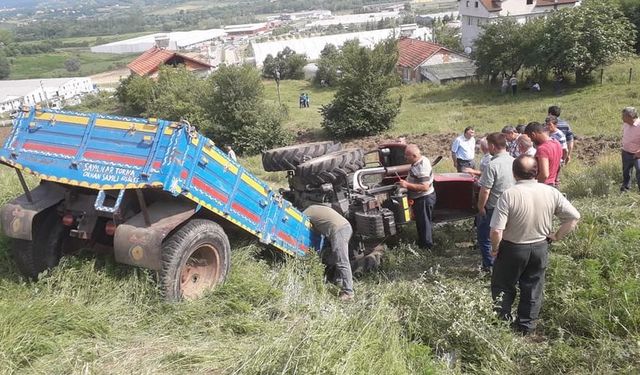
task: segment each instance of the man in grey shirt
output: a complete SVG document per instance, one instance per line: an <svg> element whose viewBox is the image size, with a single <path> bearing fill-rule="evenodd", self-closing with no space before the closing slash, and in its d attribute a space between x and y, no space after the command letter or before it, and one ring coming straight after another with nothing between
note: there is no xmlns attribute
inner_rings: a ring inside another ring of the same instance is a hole
<svg viewBox="0 0 640 375"><path fill-rule="evenodd" d="M520 285L520 298L515 321L516 329L524 334L533 332L541 308L546 268L548 264L548 247L550 242L560 240L574 229L580 217L579 212L556 188L537 182L536 177L538 172L536 158L522 154L513 163L513 173L517 184L503 192L496 205L490 225L491 230L492 254L495 258L491 287L492 296L496 303L496 311L502 319L511 320L511 310L516 294L516 284ZM553 233L553 219L555 215L560 219L561 224L558 230Z"/></svg>
<svg viewBox="0 0 640 375"><path fill-rule="evenodd" d="M494 260L491 254L490 223L494 208L499 198L504 191L516 183L512 173L512 165L514 158L506 151L507 143L507 139L504 133L492 133L487 136L488 147L492 157L487 167L479 179L480 189L477 206L479 212L476 220L478 245L482 255L482 270L486 272L491 272Z"/></svg>

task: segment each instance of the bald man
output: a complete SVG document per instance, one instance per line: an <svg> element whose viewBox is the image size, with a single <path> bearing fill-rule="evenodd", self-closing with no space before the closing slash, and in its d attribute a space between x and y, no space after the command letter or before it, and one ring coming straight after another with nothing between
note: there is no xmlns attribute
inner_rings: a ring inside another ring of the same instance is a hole
<svg viewBox="0 0 640 375"><path fill-rule="evenodd" d="M511 320L511 310L516 294L516 284L520 290L520 298L515 321L516 329L525 335L534 331L541 307L546 269L548 262L548 251L549 243L560 240L575 228L580 216L575 207L556 188L537 182L538 168L536 158L526 155L521 155L513 161L512 171L517 183L502 193L497 202L490 224L491 230L492 254L495 258L491 284L492 297L496 302L496 311L501 319ZM557 231L553 231L554 215L560 219L560 225Z"/></svg>
<svg viewBox="0 0 640 375"><path fill-rule="evenodd" d="M432 221L433 211L436 201L436 196L433 184L433 176L432 167L429 159L421 155L421 152L418 146L414 144L409 144L405 149L405 161L411 164L411 168L409 172L406 180L400 180L399 185L408 190L408 198L413 201L412 208L416 224L418 239L418 246L422 249L430 250L433 246L432 231Z"/></svg>

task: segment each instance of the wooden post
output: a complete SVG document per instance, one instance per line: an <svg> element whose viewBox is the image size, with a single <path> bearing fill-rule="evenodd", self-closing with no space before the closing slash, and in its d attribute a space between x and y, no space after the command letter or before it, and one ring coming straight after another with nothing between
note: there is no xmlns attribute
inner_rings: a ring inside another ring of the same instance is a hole
<svg viewBox="0 0 640 375"><path fill-rule="evenodd" d="M601 69L600 74L600 83L602 86L603 82L603 77L604 69Z"/></svg>
<svg viewBox="0 0 640 375"><path fill-rule="evenodd" d="M632 74L633 68L630 68L629 71L629 76L628 83L631 84Z"/></svg>

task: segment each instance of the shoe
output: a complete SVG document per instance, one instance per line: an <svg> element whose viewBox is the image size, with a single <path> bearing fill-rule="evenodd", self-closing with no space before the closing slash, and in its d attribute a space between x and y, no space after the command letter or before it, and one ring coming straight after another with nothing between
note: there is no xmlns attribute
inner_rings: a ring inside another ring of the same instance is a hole
<svg viewBox="0 0 640 375"><path fill-rule="evenodd" d="M493 267L491 266L482 266L481 269L481 271L489 274L492 274Z"/></svg>
<svg viewBox="0 0 640 375"><path fill-rule="evenodd" d="M350 293L343 291L341 291L338 296L339 300L343 302L348 302L353 300L354 298L354 293Z"/></svg>

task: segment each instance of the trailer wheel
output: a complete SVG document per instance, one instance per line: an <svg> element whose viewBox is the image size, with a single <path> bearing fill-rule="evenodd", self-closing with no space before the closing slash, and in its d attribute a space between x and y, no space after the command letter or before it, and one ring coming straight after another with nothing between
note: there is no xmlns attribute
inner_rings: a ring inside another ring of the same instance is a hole
<svg viewBox="0 0 640 375"><path fill-rule="evenodd" d="M32 224L32 240L12 239L12 254L15 264L22 275L32 280L36 280L41 272L54 267L58 265L61 257L64 238L68 235L69 229L63 225L54 205L36 216Z"/></svg>
<svg viewBox="0 0 640 375"><path fill-rule="evenodd" d="M359 148L355 149L349 149L335 152L316 158L312 159L297 166L296 171L295 178L299 183L313 185L319 185L327 183L338 183L349 174L361 169L365 166L364 153L362 149Z"/></svg>
<svg viewBox="0 0 640 375"><path fill-rule="evenodd" d="M162 268L160 272L160 284L164 297L170 301L178 301L184 299L195 299L200 297L205 293L224 281L229 270L230 262L230 246L228 238L223 229L215 222L204 219L193 219L188 222L165 241L162 251Z"/></svg>
<svg viewBox="0 0 640 375"><path fill-rule="evenodd" d="M342 144L331 141L326 141L322 142L317 142L294 145L273 149L266 151L262 154L262 161L264 170L270 172L278 171L295 170L296 166L308 160L342 149Z"/></svg>

